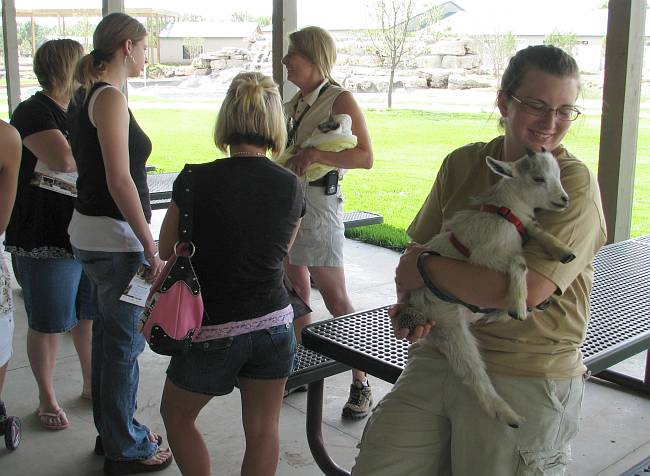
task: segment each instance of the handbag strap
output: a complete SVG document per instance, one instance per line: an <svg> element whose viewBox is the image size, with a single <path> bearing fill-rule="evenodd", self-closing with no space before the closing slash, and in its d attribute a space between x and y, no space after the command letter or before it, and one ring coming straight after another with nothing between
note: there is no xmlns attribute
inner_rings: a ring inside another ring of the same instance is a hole
<svg viewBox="0 0 650 476"><path fill-rule="evenodd" d="M179 227L178 231L179 241L190 243L192 240L193 216L193 187L194 183L193 178L193 168L187 164L184 171L187 173L181 173L181 190L179 208Z"/></svg>

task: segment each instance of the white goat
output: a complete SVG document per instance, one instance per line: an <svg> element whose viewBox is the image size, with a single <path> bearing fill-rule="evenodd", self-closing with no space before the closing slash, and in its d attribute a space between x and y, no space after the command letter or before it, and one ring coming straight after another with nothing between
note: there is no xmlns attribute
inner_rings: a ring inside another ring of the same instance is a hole
<svg viewBox="0 0 650 476"><path fill-rule="evenodd" d="M554 237L543 231L534 219L535 209L562 211L568 207L568 197L561 184L559 166L553 155L545 151L534 153L529 151L527 155L514 162L502 162L487 156L486 160L488 167L503 178L473 201L481 205L480 210L464 210L456 212L443 227L441 232L424 245L427 249L443 256L473 263L494 270L506 273L509 277L507 311L478 309L441 294L435 295L427 287L411 292L408 308L396 317L401 327L410 327L434 320L436 324L431 330L429 338L447 358L454 373L475 392L482 408L489 414L512 427L518 427L523 420L496 392L488 376L475 339L469 328L470 324L480 319L492 322L510 317L520 320L527 318L526 293L526 278L527 268L522 249L523 243L529 236L538 240L550 256L564 263L571 261L574 257L572 251Z"/></svg>

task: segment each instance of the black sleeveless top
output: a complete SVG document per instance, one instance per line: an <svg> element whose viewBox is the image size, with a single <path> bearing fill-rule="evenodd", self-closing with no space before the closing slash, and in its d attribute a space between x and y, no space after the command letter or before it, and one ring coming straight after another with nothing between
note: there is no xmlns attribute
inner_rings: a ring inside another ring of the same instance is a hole
<svg viewBox="0 0 650 476"><path fill-rule="evenodd" d="M192 240L196 248L192 262L201 286L205 310L204 325L213 325L255 318L286 307L290 302L283 280L283 260L288 250L288 243L299 218L304 215L305 205L302 187L295 174L266 158L253 156L220 159L210 163L192 165L193 210ZM183 210L183 202L180 187L187 172L185 168L174 183L172 200Z"/></svg>
<svg viewBox="0 0 650 476"><path fill-rule="evenodd" d="M78 196L74 206L77 211L88 216L107 216L118 220L125 221L108 189L103 158L96 129L89 120L88 111L88 104L91 97L98 88L110 84L103 82L97 82L93 86L89 95L85 99L85 91L82 87L77 91L68 112L70 141L72 150L78 168L77 190ZM128 142L130 174L136 186L146 221L151 222L151 210L145 165L152 149L151 141L140 127L129 109L129 135Z"/></svg>

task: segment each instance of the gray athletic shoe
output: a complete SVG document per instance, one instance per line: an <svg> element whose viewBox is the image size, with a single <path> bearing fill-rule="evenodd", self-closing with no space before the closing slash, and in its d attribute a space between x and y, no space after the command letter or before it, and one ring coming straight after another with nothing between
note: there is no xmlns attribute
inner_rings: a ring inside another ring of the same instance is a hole
<svg viewBox="0 0 650 476"><path fill-rule="evenodd" d="M373 401L370 384L364 385L358 380L354 380L353 384L351 384L349 398L342 410L342 417L348 419L352 419L354 420L364 418L369 414Z"/></svg>

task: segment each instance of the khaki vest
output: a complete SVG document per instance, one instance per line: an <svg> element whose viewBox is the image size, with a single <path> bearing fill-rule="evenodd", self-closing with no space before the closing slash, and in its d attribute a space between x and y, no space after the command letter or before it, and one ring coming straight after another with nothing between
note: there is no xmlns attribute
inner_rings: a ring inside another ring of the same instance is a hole
<svg viewBox="0 0 650 476"><path fill-rule="evenodd" d="M331 116L333 103L340 94L346 90L341 87L334 85L330 85L316 101L312 105L302 117L295 138L295 143L298 145L302 144L313 132L319 124L325 121ZM295 111L296 106L300 98L300 93L298 93L288 102L284 106L287 117L293 116Z"/></svg>

